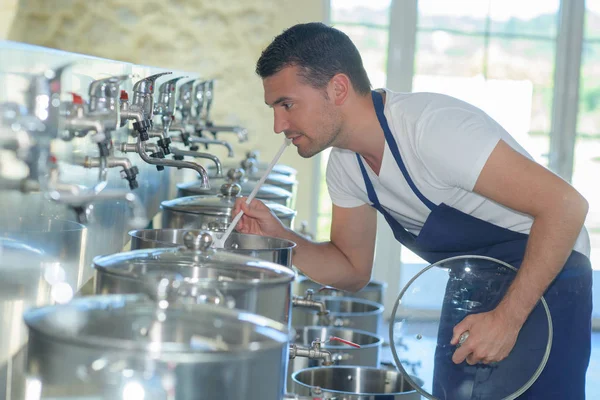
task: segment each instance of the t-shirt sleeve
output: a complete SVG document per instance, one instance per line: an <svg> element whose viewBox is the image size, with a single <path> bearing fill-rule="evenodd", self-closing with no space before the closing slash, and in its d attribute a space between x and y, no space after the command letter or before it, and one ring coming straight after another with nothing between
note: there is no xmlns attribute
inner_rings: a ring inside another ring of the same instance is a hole
<svg viewBox="0 0 600 400"><path fill-rule="evenodd" d="M339 207L346 208L355 208L366 203L354 194L350 188L351 184L347 171L344 167L344 161L340 155L338 155L334 148L331 152L328 161L326 173L326 181L329 194L333 204Z"/></svg>
<svg viewBox="0 0 600 400"><path fill-rule="evenodd" d="M437 110L426 116L418 123L416 143L417 151L426 169L440 182L451 187L458 187L471 192L487 160L501 138L501 127L493 120L485 114L480 114L470 110L458 107L450 107Z"/></svg>

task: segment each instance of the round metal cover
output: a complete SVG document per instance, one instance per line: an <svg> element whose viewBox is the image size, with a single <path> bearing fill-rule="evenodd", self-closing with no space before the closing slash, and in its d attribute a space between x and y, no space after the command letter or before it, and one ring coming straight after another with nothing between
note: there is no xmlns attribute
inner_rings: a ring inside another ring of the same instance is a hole
<svg viewBox="0 0 600 400"><path fill-rule="evenodd" d="M508 264L496 259L480 256L460 256L446 259L430 265L419 272L406 284L400 293L394 306L389 330L391 350L397 367L410 379L413 375L425 383L421 386L411 383L426 399L461 400L473 399L484 400L515 399L527 390L536 380L545 366L550 353L552 341L552 322L548 307L543 297L538 303L521 329L515 345L508 357L498 363L469 365L466 361L455 365L451 359L457 347L450 344L454 326L468 315L491 311L499 304L516 275L516 269ZM431 288L443 288L435 293Z"/></svg>
<svg viewBox="0 0 600 400"><path fill-rule="evenodd" d="M229 353L232 361L246 353L279 345L290 340L290 333L287 327L277 322L261 316L237 310L232 310L205 304L170 304L165 308L158 308L156 304L141 295L99 295L76 298L67 304L47 306L31 309L24 313L24 320L29 329L52 340L57 340L90 348L102 348L108 351L114 350L148 352L152 344L160 343L161 356L169 357L169 353L183 353L192 357L199 353L212 353L224 356ZM182 360L173 358L174 363Z"/></svg>
<svg viewBox="0 0 600 400"><path fill-rule="evenodd" d="M177 184L177 188L182 195L215 195L219 194L221 185L228 182L228 180L221 178L215 178L210 180L212 188L208 189L203 188L200 181L196 181L179 184ZM269 200L288 199L293 195L289 191L277 186L269 184L263 184L259 189L256 198ZM245 181L243 182L237 182L241 187L240 196L249 196L257 183L256 181Z"/></svg>
<svg viewBox="0 0 600 400"><path fill-rule="evenodd" d="M216 251L210 247L213 239L200 244L203 248L198 247L192 248L194 244L186 243L189 249L183 247L134 250L105 256L94 257L93 263L95 268L106 273L127 277L138 280L146 280L150 284L164 277L183 280L199 285L223 285L230 288L238 286L245 287L249 285L267 285L294 281L295 273L290 269L281 265L229 252ZM207 237L207 233L196 235L190 233L192 240L199 242Z"/></svg>

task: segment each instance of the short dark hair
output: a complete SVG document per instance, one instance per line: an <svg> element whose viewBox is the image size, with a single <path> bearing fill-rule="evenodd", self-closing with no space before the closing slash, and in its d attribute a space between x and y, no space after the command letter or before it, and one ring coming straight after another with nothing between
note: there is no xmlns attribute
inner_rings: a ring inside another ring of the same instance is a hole
<svg viewBox="0 0 600 400"><path fill-rule="evenodd" d="M295 25L285 30L273 40L271 44L263 51L256 65L256 73L263 79L272 76L288 66L300 66L300 74L308 84L319 89L324 88L335 74L343 73L348 76L356 92L363 95L370 93L371 84L364 68L360 54L357 48L346 34L322 23L313 22Z"/></svg>

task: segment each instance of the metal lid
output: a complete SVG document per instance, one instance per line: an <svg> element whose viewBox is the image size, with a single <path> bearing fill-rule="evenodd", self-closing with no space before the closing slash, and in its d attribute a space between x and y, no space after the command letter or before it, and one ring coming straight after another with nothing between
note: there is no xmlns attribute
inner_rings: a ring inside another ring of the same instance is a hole
<svg viewBox="0 0 600 400"><path fill-rule="evenodd" d="M186 247L135 250L106 256L101 256L94 258L93 263L95 268L104 273L112 274L137 280L144 280L151 286L164 277L186 281L200 287L205 286L213 288L223 286L228 288L269 285L294 281L295 275L294 271L281 265L242 255L228 252L218 251L212 248L213 238L211 233L205 231L197 233L191 232L186 233L183 238Z"/></svg>
<svg viewBox="0 0 600 400"><path fill-rule="evenodd" d="M289 340L289 329L281 323L253 314L204 304L189 304L173 303L164 308L143 296L133 295L104 295L76 298L67 304L42 307L29 310L24 313L24 320L30 331L64 343L109 351L119 350L146 353L160 343L160 358L169 357L169 353L178 353L174 362L185 362L185 358L200 354L222 357L226 354L239 357L241 353L259 351L278 347ZM211 358L202 358L209 363Z"/></svg>
<svg viewBox="0 0 600 400"><path fill-rule="evenodd" d="M221 216L230 216L236 201L236 196L220 195L200 195L198 196L191 196L178 198L173 200L165 201L161 202L161 208L178 212L206 215ZM277 203L265 199L263 202L279 219L289 219L295 217L296 211Z"/></svg>
<svg viewBox="0 0 600 400"><path fill-rule="evenodd" d="M498 363L470 365L465 362L456 365L451 359L457 347L450 345L454 327L468 315L491 311L499 304L516 275L516 269L507 263L492 258L480 256L460 256L446 259L426 267L413 277L401 291L393 308L389 334L392 353L397 367L410 379L414 375L425 383L421 386L411 383L426 399L463 400L475 398L482 400L515 399L531 386L543 369L548 358L552 342L552 322L547 305L543 297L522 327L515 345L508 357ZM461 337L461 344L468 340L468 331ZM438 293L432 292L432 288L442 288Z"/></svg>
<svg viewBox="0 0 600 400"><path fill-rule="evenodd" d="M198 181L177 184L177 187L181 193L185 195L192 192L195 195L215 195L220 193L220 187L229 181L222 178L214 178L210 180L211 184L211 188L207 189L202 187L202 183ZM260 199L271 200L289 199L292 195L292 193L280 187L269 184L263 184L259 189L257 193L256 198ZM249 196L256 185L257 181L249 181L237 182L241 187L240 196Z"/></svg>

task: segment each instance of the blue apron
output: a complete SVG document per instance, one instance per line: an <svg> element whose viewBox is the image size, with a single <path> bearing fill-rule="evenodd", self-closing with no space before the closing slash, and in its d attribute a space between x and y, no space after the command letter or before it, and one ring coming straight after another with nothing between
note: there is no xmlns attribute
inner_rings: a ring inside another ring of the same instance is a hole
<svg viewBox="0 0 600 400"><path fill-rule="evenodd" d="M398 241L429 263L461 255L477 255L495 258L519 268L524 256L528 235L503 228L464 213L443 203L436 205L425 197L414 184L403 162L399 149L386 120L381 94L373 91L372 97L379 122L384 132L386 142L404 178L414 193L431 211L418 236L409 232L381 206L360 155L356 154L364 180L370 202L385 218ZM589 258L573 250L563 269L544 294L553 321L553 341L548 362L536 381L519 399L563 399L576 400L585 398L585 375L589 363L591 342L592 272ZM433 395L441 399L464 399L464 387L460 389L460 383L467 376L476 383L471 390L471 399L486 398L502 398L512 393L503 393L504 383L511 379L510 374L522 374L525 369L518 365L513 368L502 368L502 373L494 373L493 368L482 364L470 366L465 362L458 368L451 360L451 354L444 350L448 348L454 326L468 314L445 302L442 310L435 359ZM532 343L546 342L547 330L543 309L538 305L519 333L519 342L526 343L525 338L531 338L526 348L535 347ZM496 290L486 294L492 296L505 293L511 281L502 281L490 275L491 279L498 280ZM452 285L469 285L458 275L459 271L449 271L456 279L449 279L447 291L452 291ZM525 365L530 357L513 357L520 349L515 345L510 358ZM478 291L478 295L482 296L489 291ZM439 386L434 382L444 382L444 387Z"/></svg>

